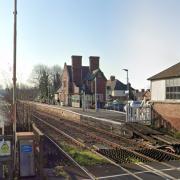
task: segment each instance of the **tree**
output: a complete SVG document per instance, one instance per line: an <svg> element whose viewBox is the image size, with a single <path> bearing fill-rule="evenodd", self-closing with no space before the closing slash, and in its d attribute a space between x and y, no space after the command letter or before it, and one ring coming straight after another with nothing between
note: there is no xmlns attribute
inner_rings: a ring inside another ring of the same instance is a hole
<svg viewBox="0 0 180 180"><path fill-rule="evenodd" d="M46 72L48 75L50 71L49 69L46 65L40 64L37 65L35 65L32 70L29 81L36 87L39 87L39 83L41 78L42 77L44 72Z"/></svg>
<svg viewBox="0 0 180 180"><path fill-rule="evenodd" d="M42 77L41 75L39 82L39 87L40 99L44 101L46 101L48 99L49 93L49 82L48 77L49 77L48 73L44 70L42 73Z"/></svg>
<svg viewBox="0 0 180 180"><path fill-rule="evenodd" d="M56 65L49 67L45 65L41 64L34 66L33 70L32 71L30 79L31 83L33 83L35 87L37 87L39 91L39 96L40 100L44 101L51 100L54 96L54 94L58 89L61 85L61 79L62 69L60 66Z"/></svg>

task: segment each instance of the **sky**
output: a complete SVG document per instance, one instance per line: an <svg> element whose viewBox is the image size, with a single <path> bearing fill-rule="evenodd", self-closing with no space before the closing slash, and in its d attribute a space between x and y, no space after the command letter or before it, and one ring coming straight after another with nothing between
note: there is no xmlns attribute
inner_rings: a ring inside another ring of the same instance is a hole
<svg viewBox="0 0 180 180"><path fill-rule="evenodd" d="M89 65L89 56L100 56L100 67L108 80L110 75L114 75L122 82L126 83L126 72L121 69L127 68L129 72L129 80L132 86L137 89L146 88L150 88L150 83L147 78L179 62L180 62L180 25L179 21L180 17L180 0L18 0L17 30L17 82L27 83L34 65L39 64L45 64L49 66L57 64L63 68L65 62L71 65L71 55L83 55L83 65ZM5 86L12 81L13 45L13 0L0 0L0 84Z"/></svg>

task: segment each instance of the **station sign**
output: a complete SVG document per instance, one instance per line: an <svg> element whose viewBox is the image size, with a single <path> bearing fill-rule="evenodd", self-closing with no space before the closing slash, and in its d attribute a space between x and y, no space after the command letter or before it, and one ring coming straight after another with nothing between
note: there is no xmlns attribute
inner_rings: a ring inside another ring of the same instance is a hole
<svg viewBox="0 0 180 180"><path fill-rule="evenodd" d="M32 152L32 148L33 150L32 145L23 145L25 144L21 145L21 152L25 153L29 153Z"/></svg>
<svg viewBox="0 0 180 180"><path fill-rule="evenodd" d="M10 156L11 154L11 142L10 141L6 141L2 140L1 142L0 140L0 154L1 158L3 156Z"/></svg>

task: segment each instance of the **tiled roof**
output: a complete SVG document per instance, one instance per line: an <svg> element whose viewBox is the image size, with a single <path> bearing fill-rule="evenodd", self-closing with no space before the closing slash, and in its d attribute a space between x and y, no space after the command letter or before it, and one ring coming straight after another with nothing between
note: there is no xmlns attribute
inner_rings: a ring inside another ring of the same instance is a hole
<svg viewBox="0 0 180 180"><path fill-rule="evenodd" d="M108 80L106 84L106 86L112 87L111 88L111 90L127 90L127 85L116 79L114 81ZM136 89L132 88L130 83L129 83L131 90L135 90Z"/></svg>
<svg viewBox="0 0 180 180"><path fill-rule="evenodd" d="M91 74L90 71L85 78L85 80L89 80L90 81L94 80L98 72L99 73L100 72L104 79L107 80L105 76L104 77L104 73L99 69L94 70Z"/></svg>
<svg viewBox="0 0 180 180"><path fill-rule="evenodd" d="M127 85L124 84L120 81L116 79L114 81L108 80L107 82L107 86L110 86L112 90L127 90Z"/></svg>
<svg viewBox="0 0 180 180"><path fill-rule="evenodd" d="M164 79L171 78L180 77L180 62L176 64L161 72L147 79L149 80L153 80Z"/></svg>

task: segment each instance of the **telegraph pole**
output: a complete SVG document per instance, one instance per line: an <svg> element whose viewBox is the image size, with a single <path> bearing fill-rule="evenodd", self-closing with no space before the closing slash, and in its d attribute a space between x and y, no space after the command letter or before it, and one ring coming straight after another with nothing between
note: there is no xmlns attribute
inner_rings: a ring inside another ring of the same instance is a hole
<svg viewBox="0 0 180 180"><path fill-rule="evenodd" d="M17 0L14 0L14 27L13 44L13 131L14 143L13 141L14 148L13 161L14 159L13 165L14 171L15 173L16 165L16 140L17 142L16 135L16 50L17 40L16 42L17 38Z"/></svg>

